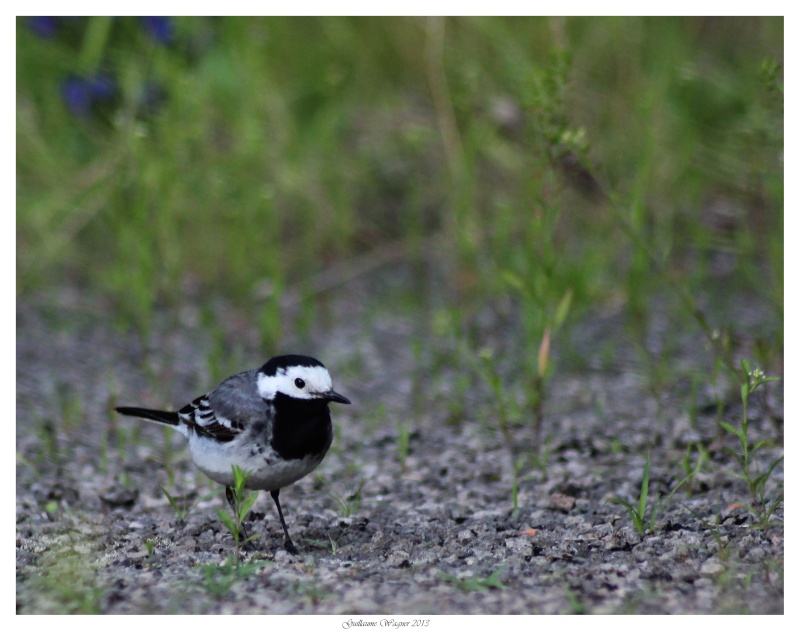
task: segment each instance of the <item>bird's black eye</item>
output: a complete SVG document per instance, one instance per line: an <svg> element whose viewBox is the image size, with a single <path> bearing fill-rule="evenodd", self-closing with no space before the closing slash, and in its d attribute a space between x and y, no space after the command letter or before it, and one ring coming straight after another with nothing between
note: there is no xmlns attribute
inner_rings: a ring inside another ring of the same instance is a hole
<svg viewBox="0 0 800 631"><path fill-rule="evenodd" d="M296 378L294 382L297 388L301 389L305 387L305 382L304 380L300 378Z"/></svg>

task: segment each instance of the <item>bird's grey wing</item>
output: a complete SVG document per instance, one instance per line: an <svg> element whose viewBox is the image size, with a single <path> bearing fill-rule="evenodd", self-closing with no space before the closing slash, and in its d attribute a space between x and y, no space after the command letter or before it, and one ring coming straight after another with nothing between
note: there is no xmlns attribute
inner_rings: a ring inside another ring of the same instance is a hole
<svg viewBox="0 0 800 631"><path fill-rule="evenodd" d="M268 404L259 394L257 388L257 371L251 370L232 376L207 395L211 409L213 409L219 423L236 428L241 431L260 421L265 423L269 421Z"/></svg>
<svg viewBox="0 0 800 631"><path fill-rule="evenodd" d="M196 399L182 408L178 413L181 422L197 435L204 436L222 442L227 442L232 440L244 430L238 424L216 414L209 401L208 394Z"/></svg>
<svg viewBox="0 0 800 631"><path fill-rule="evenodd" d="M266 404L256 391L256 371L248 371L230 377L208 394L197 398L178 412L182 422L199 435L215 439L221 442L229 442L244 431L251 424L255 421L266 418Z"/></svg>

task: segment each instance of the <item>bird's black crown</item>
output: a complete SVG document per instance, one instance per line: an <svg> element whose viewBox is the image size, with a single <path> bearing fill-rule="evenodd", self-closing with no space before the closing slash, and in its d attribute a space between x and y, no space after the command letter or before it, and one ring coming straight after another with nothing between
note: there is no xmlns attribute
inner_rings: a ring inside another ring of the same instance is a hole
<svg viewBox="0 0 800 631"><path fill-rule="evenodd" d="M285 355L271 358L261 367L260 372L268 376L275 376L280 369L286 369L292 366L321 367L325 366L318 360L309 356L297 355Z"/></svg>

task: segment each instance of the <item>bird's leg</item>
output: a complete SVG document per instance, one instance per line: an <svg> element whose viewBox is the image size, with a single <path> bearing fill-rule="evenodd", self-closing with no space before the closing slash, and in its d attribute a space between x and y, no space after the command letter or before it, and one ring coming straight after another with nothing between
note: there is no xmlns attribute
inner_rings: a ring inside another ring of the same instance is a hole
<svg viewBox="0 0 800 631"><path fill-rule="evenodd" d="M286 525L279 500L279 493L280 489L269 491L276 505L278 512L281 524L285 534L285 549L290 553L294 555L299 554L291 539Z"/></svg>
<svg viewBox="0 0 800 631"><path fill-rule="evenodd" d="M237 519L237 512L234 494L232 487L226 486L226 498L234 514L234 519ZM249 537L247 530L243 522L241 525L241 533L244 541L246 541Z"/></svg>

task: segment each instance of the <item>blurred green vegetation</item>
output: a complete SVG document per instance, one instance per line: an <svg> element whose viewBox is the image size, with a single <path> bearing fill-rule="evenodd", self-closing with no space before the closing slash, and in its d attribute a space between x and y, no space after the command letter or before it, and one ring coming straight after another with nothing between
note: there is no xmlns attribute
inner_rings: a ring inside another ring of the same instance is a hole
<svg viewBox="0 0 800 631"><path fill-rule="evenodd" d="M732 267L722 281L762 296L772 306L782 335L783 291L783 18L174 18L168 38L151 37L136 18L65 19L54 32L36 32L28 18L17 21L17 287L21 296L67 282L95 288L111 299L122 322L146 331L156 310L219 296L253 314L267 350L281 339L281 297L291 288L311 309L315 296L314 279L325 270L353 267L372 253L391 250L408 259L446 261L442 296L451 313L432 321L463 328L481 307L508 299L519 305L533 390L540 389L549 372L549 339L567 318L610 304L624 304L635 330L645 331L653 297L675 285L690 295L721 282L713 265L718 256L731 256ZM65 76L91 76L100 71L113 72L117 99L85 115L76 115L63 99ZM692 303L680 303L691 321ZM782 337L771 342L782 353Z"/></svg>

